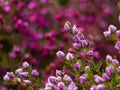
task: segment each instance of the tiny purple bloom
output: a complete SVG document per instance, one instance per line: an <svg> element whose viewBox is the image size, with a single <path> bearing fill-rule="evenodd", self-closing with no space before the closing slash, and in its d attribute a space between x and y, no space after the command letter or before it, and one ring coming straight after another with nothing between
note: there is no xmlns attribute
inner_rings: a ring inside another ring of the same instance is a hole
<svg viewBox="0 0 120 90"><path fill-rule="evenodd" d="M110 34L111 33L115 32L117 28L113 25L109 25L108 30L109 32L110 30Z"/></svg>
<svg viewBox="0 0 120 90"><path fill-rule="evenodd" d="M34 68L31 72L31 75L35 77L39 75L39 72L36 70Z"/></svg>
<svg viewBox="0 0 120 90"><path fill-rule="evenodd" d="M74 69L77 70L81 69L80 68L80 66L79 62L76 62L74 65Z"/></svg>
<svg viewBox="0 0 120 90"><path fill-rule="evenodd" d="M66 31L70 29L70 27L67 22L66 22L64 26L64 30Z"/></svg>
<svg viewBox="0 0 120 90"><path fill-rule="evenodd" d="M120 41L119 41L115 44L115 48L120 51Z"/></svg>
<svg viewBox="0 0 120 90"><path fill-rule="evenodd" d="M110 75L114 73L114 68L112 66L108 66L107 68L106 66L106 72L109 76Z"/></svg>
<svg viewBox="0 0 120 90"><path fill-rule="evenodd" d="M78 34L78 30L76 26L74 25L72 28L73 35L74 34Z"/></svg>
<svg viewBox="0 0 120 90"><path fill-rule="evenodd" d="M18 69L14 72L19 75L22 71L23 73L23 69L21 68Z"/></svg>
<svg viewBox="0 0 120 90"><path fill-rule="evenodd" d="M97 75L94 75L94 81L97 83L103 83L104 81L105 80L101 77Z"/></svg>
<svg viewBox="0 0 120 90"><path fill-rule="evenodd" d="M94 54L92 50L91 50L87 52L87 55L92 56L94 55L92 54Z"/></svg>
<svg viewBox="0 0 120 90"><path fill-rule="evenodd" d="M6 75L7 75L11 78L14 78L15 77L13 72L7 72Z"/></svg>
<svg viewBox="0 0 120 90"><path fill-rule="evenodd" d="M22 65L23 70L24 69L29 67L29 63L25 61Z"/></svg>
<svg viewBox="0 0 120 90"><path fill-rule="evenodd" d="M107 74L108 73L103 73L102 78L107 81L111 79L110 78Z"/></svg>
<svg viewBox="0 0 120 90"><path fill-rule="evenodd" d="M28 72L22 72L20 74L19 72L19 76L22 78L24 78L28 77Z"/></svg>
<svg viewBox="0 0 120 90"><path fill-rule="evenodd" d="M6 74L3 78L5 82L9 82L10 81L10 77L7 75Z"/></svg>
<svg viewBox="0 0 120 90"><path fill-rule="evenodd" d="M120 37L120 30L117 30L116 33L116 35L119 39Z"/></svg>
<svg viewBox="0 0 120 90"><path fill-rule="evenodd" d="M82 44L77 43L73 43L73 47L76 49L80 49L81 45Z"/></svg>
<svg viewBox="0 0 120 90"><path fill-rule="evenodd" d="M107 54L106 59L107 62L111 62L112 60L112 56L108 55Z"/></svg>
<svg viewBox="0 0 120 90"><path fill-rule="evenodd" d="M87 75L86 74L82 74L79 78L81 83L84 84L86 83Z"/></svg>
<svg viewBox="0 0 120 90"><path fill-rule="evenodd" d="M23 80L27 87L28 86L30 85L30 80Z"/></svg>
<svg viewBox="0 0 120 90"><path fill-rule="evenodd" d="M115 59L113 59L112 61L112 65L113 64L117 66L119 65L119 61Z"/></svg>
<svg viewBox="0 0 120 90"><path fill-rule="evenodd" d="M75 84L74 82L71 82L69 85L67 90L77 90L78 88Z"/></svg>
<svg viewBox="0 0 120 90"><path fill-rule="evenodd" d="M96 90L105 90L105 86L103 84L99 84L98 86L97 84Z"/></svg>
<svg viewBox="0 0 120 90"><path fill-rule="evenodd" d="M61 78L62 74L61 70L56 70L56 76L60 76Z"/></svg>
<svg viewBox="0 0 120 90"><path fill-rule="evenodd" d="M66 58L67 60L72 61L74 58L73 54L71 53L67 53Z"/></svg>
<svg viewBox="0 0 120 90"><path fill-rule="evenodd" d="M103 33L105 38L109 38L111 35L110 31L104 31Z"/></svg>
<svg viewBox="0 0 120 90"><path fill-rule="evenodd" d="M56 53L57 57L61 58L65 57L65 53L63 51L59 51Z"/></svg>

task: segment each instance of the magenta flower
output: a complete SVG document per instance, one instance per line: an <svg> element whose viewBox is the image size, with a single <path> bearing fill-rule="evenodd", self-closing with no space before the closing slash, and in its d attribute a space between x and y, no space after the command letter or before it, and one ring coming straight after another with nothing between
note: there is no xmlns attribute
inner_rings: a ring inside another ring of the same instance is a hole
<svg viewBox="0 0 120 90"><path fill-rule="evenodd" d="M73 54L71 53L67 53L66 58L67 60L72 61L74 58Z"/></svg>
<svg viewBox="0 0 120 90"><path fill-rule="evenodd" d="M106 67L106 72L109 76L110 75L114 73L114 69L113 66L110 66Z"/></svg>
<svg viewBox="0 0 120 90"><path fill-rule="evenodd" d="M63 51L59 51L56 53L57 57L61 58L65 57L65 53Z"/></svg>
<svg viewBox="0 0 120 90"><path fill-rule="evenodd" d="M35 77L39 75L39 72L36 70L34 68L31 72L31 75Z"/></svg>
<svg viewBox="0 0 120 90"><path fill-rule="evenodd" d="M119 51L120 51L120 41L119 41L115 44L115 48Z"/></svg>

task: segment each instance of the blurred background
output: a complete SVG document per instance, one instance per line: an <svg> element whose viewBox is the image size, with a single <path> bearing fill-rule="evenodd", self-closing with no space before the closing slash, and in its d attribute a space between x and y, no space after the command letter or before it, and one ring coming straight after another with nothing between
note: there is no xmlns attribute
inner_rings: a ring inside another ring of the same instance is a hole
<svg viewBox="0 0 120 90"><path fill-rule="evenodd" d="M56 53L58 50L62 50L67 53L67 49L72 46L71 44L72 42L71 35L67 32L64 31L64 25L66 21L70 21L73 24L77 25L80 31L84 33L85 37L90 40L92 40L92 45L94 46L94 50L99 52L96 52L96 57L97 59L101 59L105 57L108 53L111 55L117 54L117 52L114 48L114 43L110 41L106 41L103 35L103 31L107 30L107 27L111 24L113 24L119 28L120 18L118 18L119 14L119 8L118 0L0 0L0 84L2 89L3 87L3 77L7 71L13 71L17 69L17 68L21 66L22 62L26 61L30 63L33 67L39 70L41 79L46 81L47 76L54 73L55 70L61 68L62 66L62 60L57 58L56 57Z"/></svg>

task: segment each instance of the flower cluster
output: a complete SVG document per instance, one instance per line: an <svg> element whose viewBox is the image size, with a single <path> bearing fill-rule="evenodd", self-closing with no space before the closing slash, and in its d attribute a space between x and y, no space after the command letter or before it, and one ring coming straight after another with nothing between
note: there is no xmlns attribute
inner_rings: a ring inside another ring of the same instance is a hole
<svg viewBox="0 0 120 90"><path fill-rule="evenodd" d="M16 73L11 72L7 72L5 76L3 77L4 81L8 83L8 82L13 84L14 85L19 85L20 83L21 86L31 89L36 87L31 86L37 83L34 83L40 80L39 79L39 73L36 69L32 69L30 65L28 64L30 63L25 62L22 64L22 68L18 68L15 72ZM37 79L39 80L36 80Z"/></svg>
<svg viewBox="0 0 120 90"><path fill-rule="evenodd" d="M62 58L64 59L64 63L63 70L56 70L56 75L54 76L49 76L48 81L45 85L45 90L81 90L85 89L90 90L108 90L106 89L117 90L119 87L120 82L119 84L120 79L119 76L120 68L120 64L118 60L109 55L106 56L105 63L101 61L95 63L94 52L93 50L89 50L91 49L87 47L89 46L88 44L84 37L84 35L79 31L75 25L73 25L72 30L68 24L65 24L66 30L71 30L73 34L73 41L74 41L73 45L74 49L78 51L79 52L85 52L83 53L87 56L83 59L84 58L79 58L77 54L76 56L76 52L69 52L65 55L66 54L62 51L58 51L56 54L58 58ZM116 31L116 27L112 25L110 25L108 29L108 31L104 32L105 37L106 36L106 32L110 32L110 34L114 33ZM105 65L105 68L102 67L102 65ZM84 42L81 41L85 40L84 41Z"/></svg>

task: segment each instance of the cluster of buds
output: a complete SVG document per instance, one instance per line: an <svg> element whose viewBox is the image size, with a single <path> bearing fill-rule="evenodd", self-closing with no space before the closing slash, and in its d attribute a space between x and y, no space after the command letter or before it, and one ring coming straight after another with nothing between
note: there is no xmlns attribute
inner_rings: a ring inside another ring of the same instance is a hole
<svg viewBox="0 0 120 90"><path fill-rule="evenodd" d="M33 84L32 80L33 82L32 78L34 78L34 79L39 77L39 72L35 69L31 69L31 65L30 67L29 63L25 62L22 64L22 68L18 68L15 72L16 73L12 72L7 72L5 76L3 78L5 82L14 83L14 84L18 84L28 87Z"/></svg>

